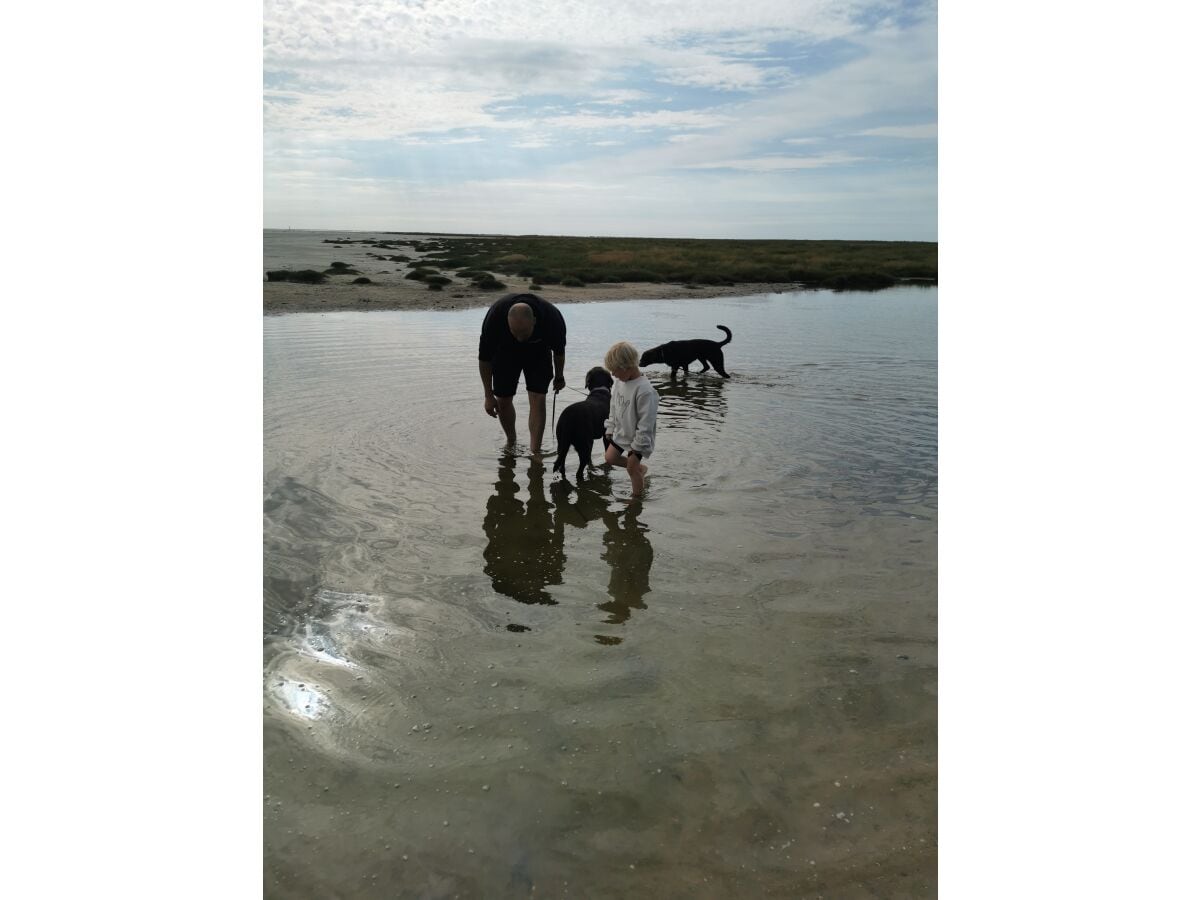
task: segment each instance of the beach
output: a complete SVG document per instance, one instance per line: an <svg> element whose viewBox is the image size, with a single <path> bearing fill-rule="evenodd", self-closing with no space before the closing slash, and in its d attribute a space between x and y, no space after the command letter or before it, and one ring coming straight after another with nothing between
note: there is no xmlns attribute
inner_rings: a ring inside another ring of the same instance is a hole
<svg viewBox="0 0 1200 900"><path fill-rule="evenodd" d="M503 287L482 288L457 267L430 266L450 281L436 290L424 281L409 277L413 268L434 253L423 248L469 244L476 237L468 235L446 235L265 230L264 235L264 268L268 272L309 270L325 274L325 283L313 284L269 279L263 282L263 313L387 310L395 311L454 310L486 307L506 293L532 292L557 304L643 300L709 299L790 293L804 290L810 286L798 280L712 284L675 281L596 281L580 287L554 283L539 285L535 279L501 272L495 273ZM345 274L338 274L334 264L341 265ZM353 283L366 278L369 283Z"/></svg>
<svg viewBox="0 0 1200 900"><path fill-rule="evenodd" d="M443 291L432 291L422 282L406 279L390 270L388 274L371 273L372 285L354 285L346 275L332 283L315 285L275 282L264 282L264 313L384 310L453 310L485 307L509 292L531 292L532 282L526 279L508 279L504 290L483 291L468 283L446 287ZM556 304L635 300L699 299L781 293L798 289L795 284L742 284L731 286L706 285L689 288L680 284L621 283L591 285L581 288L556 285L541 286L535 293Z"/></svg>

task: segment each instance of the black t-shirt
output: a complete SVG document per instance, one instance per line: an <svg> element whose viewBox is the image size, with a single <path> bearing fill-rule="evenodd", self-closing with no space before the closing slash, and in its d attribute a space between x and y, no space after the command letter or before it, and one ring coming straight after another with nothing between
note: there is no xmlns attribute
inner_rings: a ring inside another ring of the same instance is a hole
<svg viewBox="0 0 1200 900"><path fill-rule="evenodd" d="M533 294L512 294L501 298L490 307L483 321L479 346L478 360L490 362L513 354L521 350L530 351L544 350L560 353L565 353L566 325L561 314L553 304ZM531 308L536 321L532 335L527 342L519 342L513 337L508 327L507 314L512 305L519 302L527 303Z"/></svg>

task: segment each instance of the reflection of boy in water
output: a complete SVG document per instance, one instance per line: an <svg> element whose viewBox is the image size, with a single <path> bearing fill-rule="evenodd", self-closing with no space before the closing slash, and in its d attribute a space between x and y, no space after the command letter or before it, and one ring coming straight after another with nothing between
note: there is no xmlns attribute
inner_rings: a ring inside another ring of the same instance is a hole
<svg viewBox="0 0 1200 900"><path fill-rule="evenodd" d="M496 493L489 498L483 526L488 542L483 554L485 561L484 572L491 578L494 590L522 603L552 605L556 603L544 589L546 585L561 585L566 556L563 549L563 526L553 520L551 504L546 500L543 477L546 469L540 461L534 459L529 466L529 500L524 504L517 497L519 487L516 481L516 457L507 455L499 459L499 479L496 483Z"/></svg>
<svg viewBox="0 0 1200 900"><path fill-rule="evenodd" d="M612 600L598 607L609 613L608 624L621 624L630 618L630 609L646 609L642 599L650 590L649 574L653 559L653 548L646 534L647 527L636 520L635 507L631 506L621 515L608 511L603 516L607 529L603 537L605 550L600 557L612 567L608 589ZM611 644L619 643L621 639L597 635L597 640L602 643Z"/></svg>

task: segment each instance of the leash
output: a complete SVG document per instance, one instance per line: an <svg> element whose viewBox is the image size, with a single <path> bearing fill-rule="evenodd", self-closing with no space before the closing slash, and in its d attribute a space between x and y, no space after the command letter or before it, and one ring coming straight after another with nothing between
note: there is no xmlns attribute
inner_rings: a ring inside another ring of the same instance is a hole
<svg viewBox="0 0 1200 900"><path fill-rule="evenodd" d="M556 417L556 404L558 392L557 391L553 393L552 406L551 431L553 433ZM585 396L589 396L588 392L582 391L569 385L563 385L568 389L575 391Z"/></svg>

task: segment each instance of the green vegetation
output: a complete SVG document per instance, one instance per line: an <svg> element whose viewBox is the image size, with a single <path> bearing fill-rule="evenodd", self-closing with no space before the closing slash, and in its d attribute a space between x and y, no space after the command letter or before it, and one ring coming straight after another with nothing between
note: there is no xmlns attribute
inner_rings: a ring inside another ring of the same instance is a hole
<svg viewBox="0 0 1200 900"><path fill-rule="evenodd" d="M937 244L933 242L742 240L553 237L541 236L465 236L417 241L414 250L427 254L421 264L457 270L460 277L472 277L479 287L487 287L484 276L503 286L490 272L525 277L544 285L574 286L610 282L667 282L694 285L730 285L742 283L791 283L816 288L871 290L906 282L937 283Z"/></svg>
<svg viewBox="0 0 1200 900"><path fill-rule="evenodd" d="M330 264L330 268L326 269L324 274L329 275L346 275L359 274L359 272L348 264L343 262L339 262L335 261Z"/></svg>
<svg viewBox="0 0 1200 900"><path fill-rule="evenodd" d="M327 279L323 273L312 270L275 270L266 272L267 280L271 282L289 282L315 284L324 283Z"/></svg>
<svg viewBox="0 0 1200 900"><path fill-rule="evenodd" d="M501 290L506 288L506 284L500 281L488 272L481 276L477 276L473 279L473 283L478 289L485 290Z"/></svg>
<svg viewBox="0 0 1200 900"><path fill-rule="evenodd" d="M364 276L364 277L355 278L351 283L355 285L372 284L373 282L369 278Z"/></svg>

